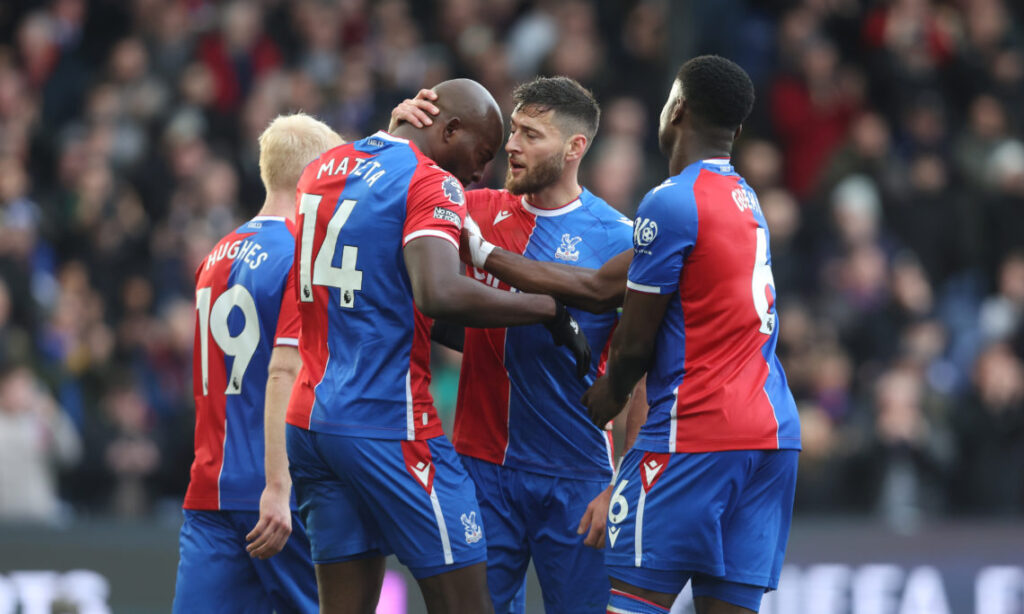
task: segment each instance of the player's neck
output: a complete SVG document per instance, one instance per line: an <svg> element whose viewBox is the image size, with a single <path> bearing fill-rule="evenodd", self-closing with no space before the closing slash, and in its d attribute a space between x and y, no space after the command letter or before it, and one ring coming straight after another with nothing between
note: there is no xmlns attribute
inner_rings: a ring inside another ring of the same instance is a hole
<svg viewBox="0 0 1024 614"><path fill-rule="evenodd" d="M267 194L265 202L258 215L265 216L270 216L283 217L293 221L295 216L295 195L294 191L272 191Z"/></svg>
<svg viewBox="0 0 1024 614"><path fill-rule="evenodd" d="M713 158L729 158L731 154L731 142L727 143L693 143L688 146L680 143L673 150L669 160L669 171L670 177L679 174L684 169L697 161Z"/></svg>
<svg viewBox="0 0 1024 614"><path fill-rule="evenodd" d="M429 158L433 159L425 130L416 128L408 124L401 124L389 133L396 137L405 139L413 143L420 152Z"/></svg>
<svg viewBox="0 0 1024 614"><path fill-rule="evenodd" d="M541 209L557 209L577 199L582 194L582 189L579 184L575 173L566 173L556 182L536 192L525 194L526 200L531 206Z"/></svg>

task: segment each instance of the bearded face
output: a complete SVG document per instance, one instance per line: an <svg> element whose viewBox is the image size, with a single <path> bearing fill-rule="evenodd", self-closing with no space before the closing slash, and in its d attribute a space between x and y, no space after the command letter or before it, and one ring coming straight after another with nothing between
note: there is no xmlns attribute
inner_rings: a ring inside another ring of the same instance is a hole
<svg viewBox="0 0 1024 614"><path fill-rule="evenodd" d="M510 123L510 134L505 148L508 155L508 167L505 184L505 188L514 194L528 194L538 192L557 182L564 171L565 163L566 139L554 121L554 113L550 111L538 112L530 107L513 111Z"/></svg>
<svg viewBox="0 0 1024 614"><path fill-rule="evenodd" d="M537 192L555 183L561 175L565 165L565 161L561 151L530 163L520 159L515 161L510 157L505 182L505 187L510 193L518 195Z"/></svg>

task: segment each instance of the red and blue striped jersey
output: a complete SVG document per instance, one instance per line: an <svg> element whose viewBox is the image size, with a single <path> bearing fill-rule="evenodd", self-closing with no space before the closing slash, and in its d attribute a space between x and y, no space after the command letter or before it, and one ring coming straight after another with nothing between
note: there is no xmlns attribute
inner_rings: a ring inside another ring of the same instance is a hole
<svg viewBox="0 0 1024 614"><path fill-rule="evenodd" d="M432 321L417 310L402 250L408 242L421 237L435 237L451 242L456 250L465 210L465 196L458 180L428 159L410 142L380 131L370 137L329 150L308 166L299 180L296 252L296 279L302 330L299 347L303 365L289 403L287 423L313 431L367 438L412 440L427 439L444 434L429 391L430 328Z"/></svg>
<svg viewBox="0 0 1024 614"><path fill-rule="evenodd" d="M265 484L264 461L264 403L270 357L273 346L298 346L299 314L290 285L295 240L293 224L282 217L258 216L222 239L202 263L196 273L196 323L193 356L193 386L196 409L195 457L183 507L198 510L258 510L260 497Z"/></svg>
<svg viewBox="0 0 1024 614"><path fill-rule="evenodd" d="M762 449L800 449L800 429L796 406L775 351L778 333L768 229L755 193L724 158L698 161L651 190L641 201L634 224L634 257L628 273L628 289L638 292L673 295L657 335L652 363L647 378L649 413L635 446L653 452L697 452Z"/></svg>
<svg viewBox="0 0 1024 614"><path fill-rule="evenodd" d="M574 357L565 347L556 347L544 325L466 330L454 431L454 444L459 453L502 465L548 475L603 479L612 475L610 432L594 427L580 399L603 365L603 352L619 317L615 310L600 315L570 308L594 351L590 372L583 381L576 378ZM475 190L467 193L468 211L488 241L533 260L596 268L631 247L632 223L620 213L585 189L575 201L556 209L539 209L528 204L526 199L502 190ZM468 274L483 283L508 291L511 287L485 272L469 267Z"/></svg>

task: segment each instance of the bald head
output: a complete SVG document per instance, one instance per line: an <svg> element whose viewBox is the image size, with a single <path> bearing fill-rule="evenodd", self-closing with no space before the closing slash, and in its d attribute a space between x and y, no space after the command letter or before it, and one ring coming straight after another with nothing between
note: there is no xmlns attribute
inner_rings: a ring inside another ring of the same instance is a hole
<svg viewBox="0 0 1024 614"><path fill-rule="evenodd" d="M454 79L440 83L433 88L439 97L433 102L440 110L440 114L430 127L416 128L409 124L402 124L395 134L413 140L425 155L431 158L440 166L454 175L465 184L479 181L486 165L494 156L501 146L503 138L503 125L500 108L490 92L479 83L470 79Z"/></svg>
<svg viewBox="0 0 1024 614"><path fill-rule="evenodd" d="M480 130L483 135L488 131L500 141L502 137L502 124L500 108L490 92L475 80L460 78L441 82L432 89L439 96L435 104L441 109L441 114L460 118L474 130Z"/></svg>

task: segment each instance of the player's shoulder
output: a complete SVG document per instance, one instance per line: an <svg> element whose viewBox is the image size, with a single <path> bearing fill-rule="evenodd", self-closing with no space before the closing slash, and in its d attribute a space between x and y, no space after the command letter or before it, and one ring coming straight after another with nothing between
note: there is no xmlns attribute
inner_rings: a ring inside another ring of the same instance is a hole
<svg viewBox="0 0 1024 614"><path fill-rule="evenodd" d="M591 192L584 187L579 199L583 204L582 209L598 220L605 228L616 229L623 227L628 229L632 227L632 221L622 213L604 200Z"/></svg>
<svg viewBox="0 0 1024 614"><path fill-rule="evenodd" d="M475 211L487 211L499 208L507 208L512 206L519 202L520 197L512 194L507 190L503 189L481 188L466 191L467 206L471 214Z"/></svg>
<svg viewBox="0 0 1024 614"><path fill-rule="evenodd" d="M674 217L691 213L696 215L696 202L694 189L695 183L701 169L699 165L690 165L677 175L668 178L647 192L638 208L638 218L642 213L670 216Z"/></svg>

